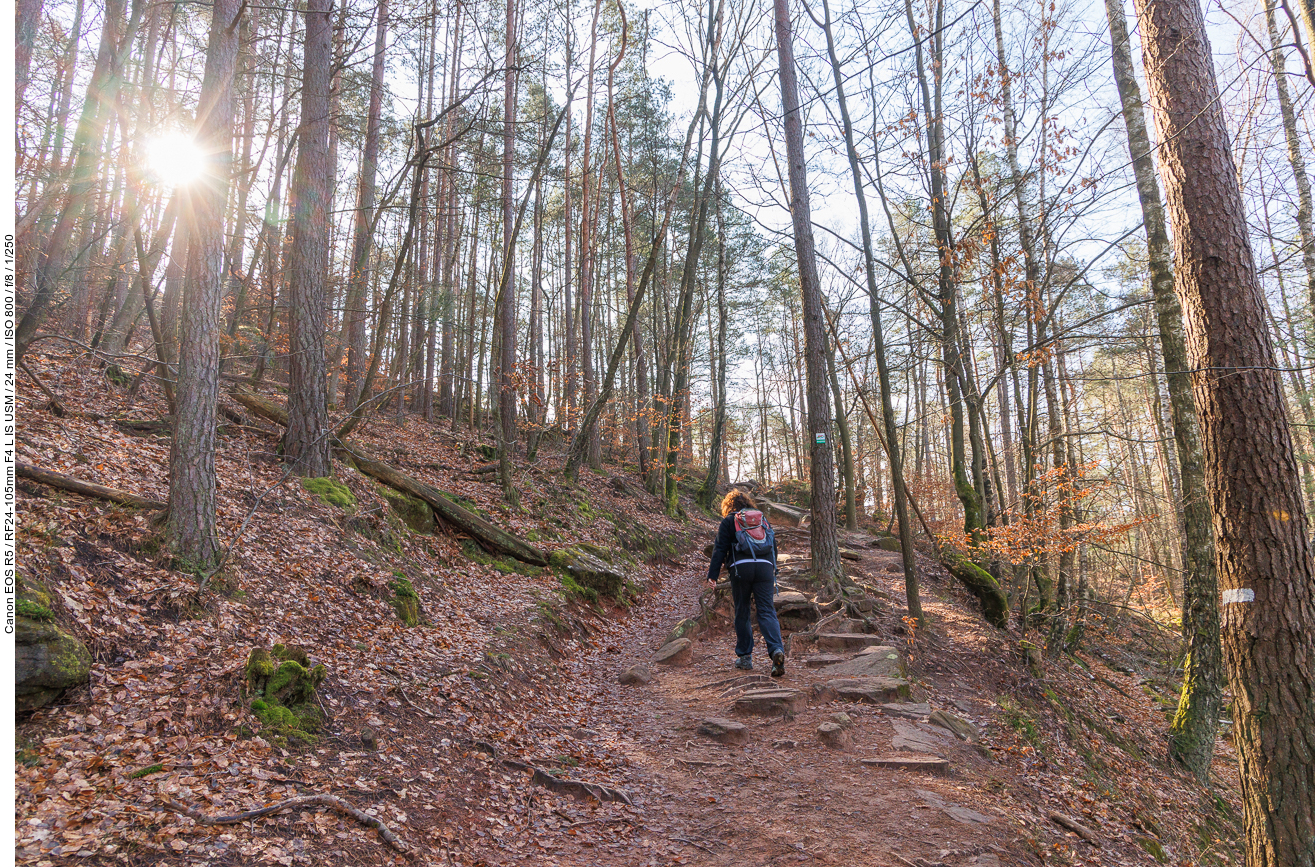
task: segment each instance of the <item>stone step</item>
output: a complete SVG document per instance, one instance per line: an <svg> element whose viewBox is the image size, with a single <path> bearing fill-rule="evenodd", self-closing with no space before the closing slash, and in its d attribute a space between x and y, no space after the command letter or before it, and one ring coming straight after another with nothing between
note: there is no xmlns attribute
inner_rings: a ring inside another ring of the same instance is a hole
<svg viewBox="0 0 1315 867"><path fill-rule="evenodd" d="M862 764L869 767L896 770L907 770L945 776L950 773L950 766L947 760L937 757L911 757L883 756L863 759Z"/></svg>
<svg viewBox="0 0 1315 867"><path fill-rule="evenodd" d="M900 678L905 676L904 664L900 652L894 647L882 645L873 645L865 648L856 656L835 666L829 673L850 675L857 677L877 677Z"/></svg>
<svg viewBox="0 0 1315 867"><path fill-rule="evenodd" d="M879 705L904 700L910 698L910 686L908 680L901 678L875 677L857 677L831 680L825 684L825 689L834 693L836 700L849 701Z"/></svg>
<svg viewBox="0 0 1315 867"><path fill-rule="evenodd" d="M789 713L797 713L806 709L806 696L797 689L761 689L747 692L735 700L731 705L732 712L740 715L783 716Z"/></svg>
<svg viewBox="0 0 1315 867"><path fill-rule="evenodd" d="M883 704L879 707L889 716L918 720L926 719L931 713L930 704L925 702L900 702L896 703Z"/></svg>
<svg viewBox="0 0 1315 867"><path fill-rule="evenodd" d="M724 718L710 718L702 721L698 729L699 734L721 743L731 745L742 745L747 743L749 739L749 730L744 724Z"/></svg>
<svg viewBox="0 0 1315 867"><path fill-rule="evenodd" d="M815 646L820 651L853 652L868 647L883 646L884 640L881 636L877 635L861 633L821 633L814 637Z"/></svg>
<svg viewBox="0 0 1315 867"><path fill-rule="evenodd" d="M820 668L838 664L845 661L844 657L833 654L816 654L806 657L803 661L806 668Z"/></svg>

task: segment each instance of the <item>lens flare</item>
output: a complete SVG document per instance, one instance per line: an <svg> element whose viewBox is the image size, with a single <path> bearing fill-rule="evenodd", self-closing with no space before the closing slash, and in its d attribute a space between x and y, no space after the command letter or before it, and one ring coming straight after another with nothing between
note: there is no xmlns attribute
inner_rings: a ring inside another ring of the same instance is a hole
<svg viewBox="0 0 1315 867"><path fill-rule="evenodd" d="M204 154L191 136L181 132L170 132L158 135L146 142L144 150L144 168L157 181L168 186L182 186L194 182L205 173L207 161Z"/></svg>

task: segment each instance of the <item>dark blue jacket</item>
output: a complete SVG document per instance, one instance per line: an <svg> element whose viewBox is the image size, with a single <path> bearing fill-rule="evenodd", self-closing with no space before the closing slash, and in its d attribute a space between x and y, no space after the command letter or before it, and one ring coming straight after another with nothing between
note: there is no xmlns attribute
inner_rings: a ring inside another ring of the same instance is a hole
<svg viewBox="0 0 1315 867"><path fill-rule="evenodd" d="M715 582L720 575L723 564L732 559L736 535L734 514L721 519L707 577L708 581ZM772 559L774 565L778 561L776 540L773 534L773 546Z"/></svg>

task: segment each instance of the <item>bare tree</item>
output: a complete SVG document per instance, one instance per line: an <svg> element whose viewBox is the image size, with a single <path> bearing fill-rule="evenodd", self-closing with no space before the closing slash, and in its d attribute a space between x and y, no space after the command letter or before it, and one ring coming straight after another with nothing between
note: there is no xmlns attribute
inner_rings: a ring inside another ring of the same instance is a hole
<svg viewBox="0 0 1315 867"><path fill-rule="evenodd" d="M792 24L786 0L773 0L790 190L790 202L803 306L809 440L811 459L810 484L810 504L812 515L810 534L813 573L824 585L837 592L845 579L838 546L834 465L826 355L826 336L813 235L803 144L803 130L792 44Z"/></svg>

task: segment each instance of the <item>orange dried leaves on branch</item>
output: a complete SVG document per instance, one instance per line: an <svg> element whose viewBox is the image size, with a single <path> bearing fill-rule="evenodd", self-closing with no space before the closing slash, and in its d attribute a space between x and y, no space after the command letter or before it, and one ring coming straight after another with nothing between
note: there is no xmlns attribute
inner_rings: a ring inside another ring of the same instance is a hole
<svg viewBox="0 0 1315 867"><path fill-rule="evenodd" d="M1112 542L1136 527L1158 516L1136 516L1126 521L1112 520L1109 515L1091 520L1077 520L1078 516L1093 510L1086 503L1112 488L1113 482L1091 479L1090 474L1100 463L1094 461L1072 468L1062 466L1040 474L1031 488L1021 494L1028 508L1008 510L1009 522L1003 525L987 528L982 541L975 549L970 538L961 532L945 534L944 541L963 552L984 552L991 558L1016 565L1074 551L1083 544L1098 544ZM1067 510L1071 526L1061 528L1061 516Z"/></svg>

